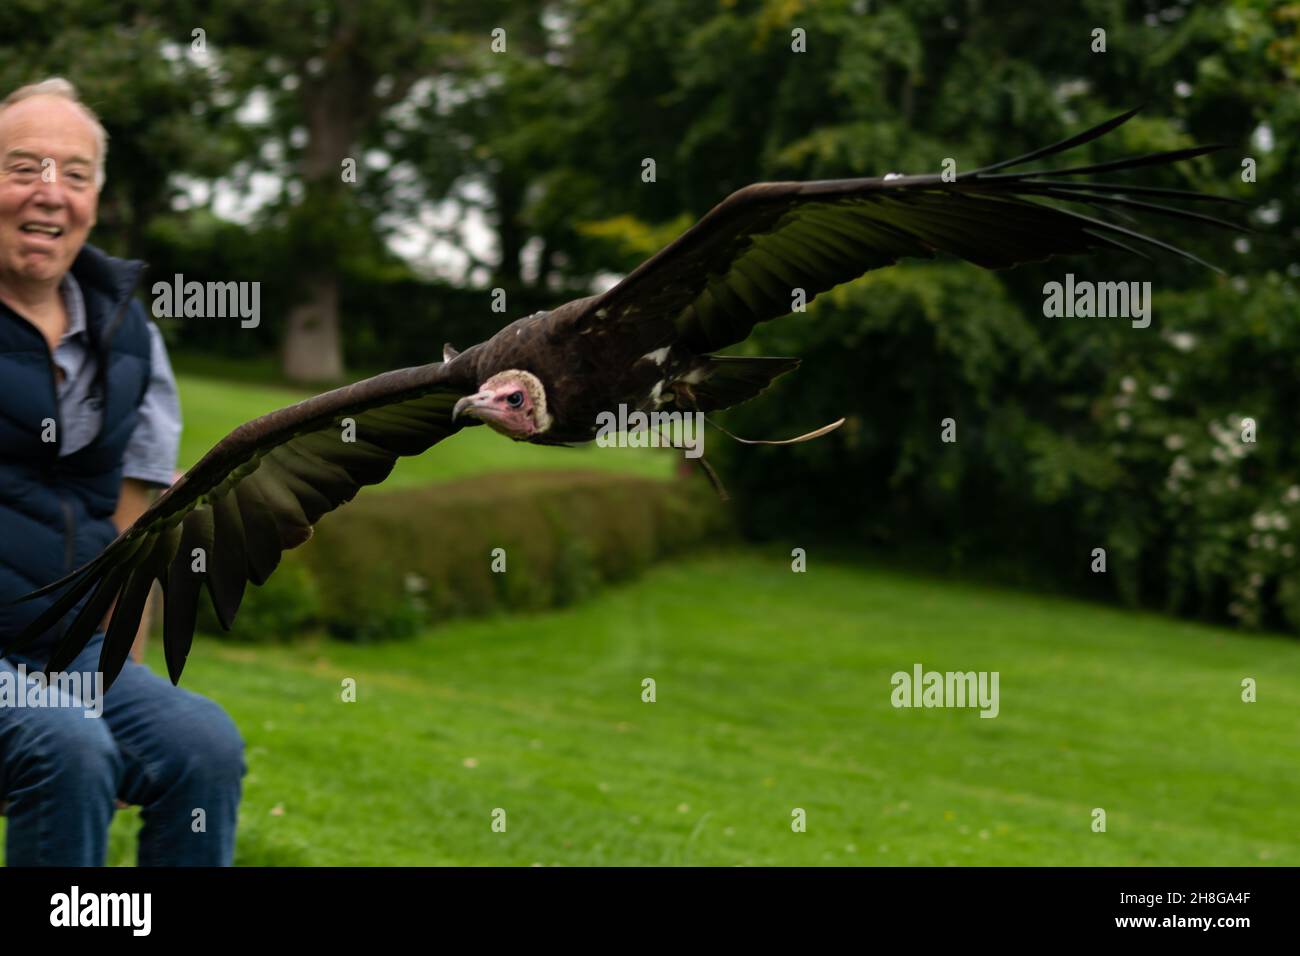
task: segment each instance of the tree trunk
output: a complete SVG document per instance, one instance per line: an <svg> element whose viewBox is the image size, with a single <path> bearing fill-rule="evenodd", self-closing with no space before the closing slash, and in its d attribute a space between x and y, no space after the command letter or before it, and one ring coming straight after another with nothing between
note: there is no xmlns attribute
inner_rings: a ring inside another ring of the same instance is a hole
<svg viewBox="0 0 1300 956"><path fill-rule="evenodd" d="M305 188L304 204L307 215L296 227L312 232L312 215L333 215L338 207L329 201L333 193L350 187L342 182L342 161L351 155L361 118L353 107L370 89L369 77L342 69L303 84L302 99L308 134L300 166ZM290 310L283 348L282 370L289 380L306 384L338 380L344 375L338 312L339 286L336 268L340 250L325 248L311 251L317 268L303 275L299 302ZM317 236L299 235L298 249L311 249ZM313 262L301 263L310 269Z"/></svg>
<svg viewBox="0 0 1300 956"><path fill-rule="evenodd" d="M498 238L501 252L501 260L497 268L496 283L506 289L509 296L522 290L522 249L528 237L520 222L520 213L524 199L523 184L516 182L507 172L495 177L494 188Z"/></svg>
<svg viewBox="0 0 1300 956"><path fill-rule="evenodd" d="M339 291L337 277L334 273L313 273L306 276L303 285L305 298L289 312L283 355L283 371L291 381L305 383L334 382L344 377L338 317Z"/></svg>

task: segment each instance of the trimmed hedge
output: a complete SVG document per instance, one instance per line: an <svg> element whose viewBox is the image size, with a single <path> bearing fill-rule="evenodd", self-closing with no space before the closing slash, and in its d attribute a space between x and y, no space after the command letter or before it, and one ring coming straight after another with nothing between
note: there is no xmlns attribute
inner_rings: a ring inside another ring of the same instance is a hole
<svg viewBox="0 0 1300 956"><path fill-rule="evenodd" d="M732 534L731 513L703 480L683 478L667 481L600 472L547 471L503 473L391 492L367 490L345 508L324 518L307 544L285 554L278 570L262 588L249 587L230 636L255 642L272 641L319 627L344 640L367 641L406 636L448 617L551 608L581 600L604 583L633 576L661 557ZM200 627L212 633L219 629L207 601L201 601Z"/></svg>

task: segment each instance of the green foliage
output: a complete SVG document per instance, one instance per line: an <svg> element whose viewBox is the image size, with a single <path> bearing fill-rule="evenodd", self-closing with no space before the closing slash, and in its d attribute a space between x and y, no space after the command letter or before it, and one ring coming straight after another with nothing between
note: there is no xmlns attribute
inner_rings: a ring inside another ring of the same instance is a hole
<svg viewBox="0 0 1300 956"><path fill-rule="evenodd" d="M770 396L732 413L728 425L744 436L774 435L846 414L846 428L824 444L770 450L723 446L721 460L747 530L756 535L787 534L792 512L805 532L910 549L921 539L944 541L958 564L1008 555L1053 575L1058 585L1255 626L1300 627L1295 585L1300 517L1300 455L1287 437L1299 397L1300 315L1293 286L1275 272L1155 295L1151 329L1132 329L1124 319L1025 319L990 275L942 265L902 267L873 275L818 301L805 318L763 328L754 349L805 355L805 367ZM1106 575L1091 573L1093 548L1106 549ZM941 442L941 422L954 421L957 441Z"/></svg>
<svg viewBox="0 0 1300 956"><path fill-rule="evenodd" d="M249 641L275 641L317 625L343 640L362 642L405 637L451 617L564 606L591 595L601 584L637 575L652 563L689 546L713 542L728 531L727 511L703 481L663 481L596 472L547 472L497 474L434 486L366 494L319 525L311 541L286 555L266 586L248 591L232 632ZM499 556L505 571L492 569Z"/></svg>

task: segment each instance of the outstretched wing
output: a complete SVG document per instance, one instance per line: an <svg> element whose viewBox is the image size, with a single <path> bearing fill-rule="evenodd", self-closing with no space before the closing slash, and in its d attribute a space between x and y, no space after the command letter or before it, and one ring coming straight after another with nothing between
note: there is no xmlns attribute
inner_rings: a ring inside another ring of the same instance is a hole
<svg viewBox="0 0 1300 956"><path fill-rule="evenodd" d="M1172 163L1219 149L1219 145L1197 146L1087 166L1020 173L998 171L1057 154L1099 137L1132 118L1136 109L1053 145L944 181L941 175L752 184L736 192L606 293L589 299L572 318L574 329L631 358L676 342L698 355L744 340L757 323L791 313L794 289L803 289L806 299L904 257L931 257L943 251L992 270L1110 246L1143 256L1131 243L1156 247L1215 269L1192 254L1126 226L1037 200L1041 198L1114 209L1116 215L1144 213L1245 231L1241 226L1204 214L1165 205L1162 201L1239 202L1232 199L1182 190L1061 178Z"/></svg>
<svg viewBox="0 0 1300 956"><path fill-rule="evenodd" d="M219 622L229 630L249 581L262 585L278 565L282 552L306 542L320 517L352 499L362 486L379 483L389 475L398 457L418 454L460 429L451 419L454 402L475 389L441 362L382 374L276 411L240 426L212 449L92 561L63 578L25 596L22 601L57 591L61 595L17 636L5 652L22 649L56 624L89 595L52 650L46 673L65 669L87 644L112 602L117 601L99 660L106 687L116 678L129 654L153 580L160 580L164 593L164 646L170 678L176 684L191 646L200 591L205 582Z"/></svg>

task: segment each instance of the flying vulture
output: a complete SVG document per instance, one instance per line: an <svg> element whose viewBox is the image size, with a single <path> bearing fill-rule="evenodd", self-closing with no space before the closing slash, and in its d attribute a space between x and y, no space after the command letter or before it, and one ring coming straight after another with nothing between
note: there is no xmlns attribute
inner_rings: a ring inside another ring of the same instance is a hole
<svg viewBox="0 0 1300 956"><path fill-rule="evenodd" d="M63 621L46 673L63 670L86 645L113 601L117 600L99 662L107 687L126 661L152 581L160 580L164 593L164 648L170 679L177 683L191 645L200 590L206 585L220 624L229 630L248 582L260 585L274 572L283 551L303 544L321 517L388 476L399 456L418 455L468 424L485 423L511 439L543 444L574 444L594 439L598 414L624 405L643 411L715 411L749 400L799 362L792 358L722 356L714 353L745 339L756 324L791 313L795 288L808 298L907 256L929 258L942 251L991 270L1109 247L1144 256L1137 246L1154 247L1209 266L1192 254L1101 216L1108 207L1128 222L1142 213L1241 230L1223 219L1166 205L1167 201L1235 202L1191 191L1083 180L1074 177L1173 163L1222 147L1200 146L1075 167L1010 173L1005 170L1066 151L1103 135L1131 118L1136 109L1041 150L953 177L891 174L880 178L754 183L730 195L687 231L607 291L514 321L488 340L459 352L448 347L441 362L391 371L278 410L236 428L166 491L92 562L21 599L59 593L9 645L17 651ZM355 441L342 441L343 419L353 419ZM206 554L206 571L195 572L195 548ZM1041 199L1086 206L1094 216Z"/></svg>

